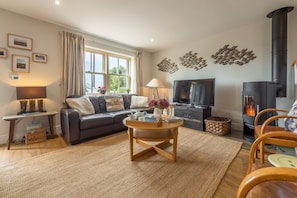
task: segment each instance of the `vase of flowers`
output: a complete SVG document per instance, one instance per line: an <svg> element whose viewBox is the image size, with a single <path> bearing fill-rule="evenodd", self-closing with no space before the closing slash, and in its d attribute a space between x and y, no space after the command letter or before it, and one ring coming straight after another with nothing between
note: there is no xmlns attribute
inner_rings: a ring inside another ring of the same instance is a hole
<svg viewBox="0 0 297 198"><path fill-rule="evenodd" d="M150 102L149 100L149 104L148 104L150 108L154 108L154 113L152 114L156 115L160 115L163 114L163 110L168 108L169 106L169 102L165 99L161 99L157 100L153 99Z"/></svg>
<svg viewBox="0 0 297 198"><path fill-rule="evenodd" d="M98 92L102 93L100 94L105 94L106 92L106 86L98 86Z"/></svg>

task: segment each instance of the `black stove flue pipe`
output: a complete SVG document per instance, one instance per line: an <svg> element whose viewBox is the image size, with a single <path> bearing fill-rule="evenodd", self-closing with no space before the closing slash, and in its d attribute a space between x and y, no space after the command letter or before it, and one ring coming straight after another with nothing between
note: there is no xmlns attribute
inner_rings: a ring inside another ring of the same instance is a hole
<svg viewBox="0 0 297 198"><path fill-rule="evenodd" d="M284 7L271 12L267 15L268 18L272 18L272 81L276 83L277 83L277 92L276 96L279 97L286 97L287 93L287 13L288 13L294 9L294 7Z"/></svg>

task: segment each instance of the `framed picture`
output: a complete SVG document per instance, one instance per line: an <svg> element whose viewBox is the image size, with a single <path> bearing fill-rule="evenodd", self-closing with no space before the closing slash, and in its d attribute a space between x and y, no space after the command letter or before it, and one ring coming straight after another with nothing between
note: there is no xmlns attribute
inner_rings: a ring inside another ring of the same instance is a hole
<svg viewBox="0 0 297 198"><path fill-rule="evenodd" d="M7 49L4 48L0 48L0 58L7 58Z"/></svg>
<svg viewBox="0 0 297 198"><path fill-rule="evenodd" d="M30 57L26 56L18 55L12 55L12 71L15 72L23 72L27 73L29 72L30 64Z"/></svg>
<svg viewBox="0 0 297 198"><path fill-rule="evenodd" d="M47 63L47 55L46 54L34 53L32 55L32 61L37 62L43 63Z"/></svg>
<svg viewBox="0 0 297 198"><path fill-rule="evenodd" d="M30 38L17 35L9 33L8 34L8 47L19 48L19 49L30 50L31 52L33 44L33 40Z"/></svg>

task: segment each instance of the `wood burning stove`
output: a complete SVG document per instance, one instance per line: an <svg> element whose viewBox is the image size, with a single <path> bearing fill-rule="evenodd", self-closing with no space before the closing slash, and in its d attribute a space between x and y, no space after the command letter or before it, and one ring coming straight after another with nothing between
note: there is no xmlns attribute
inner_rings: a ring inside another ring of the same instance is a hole
<svg viewBox="0 0 297 198"><path fill-rule="evenodd" d="M262 82L244 82L243 85L242 100L243 116L242 114L243 120L243 138L248 141L252 142L254 139L254 119L258 112L264 109L269 108L276 108L276 102L277 84L274 82L268 82L264 81ZM267 118L272 116L271 114L267 114L262 116L258 123L262 124Z"/></svg>
<svg viewBox="0 0 297 198"><path fill-rule="evenodd" d="M253 125L255 117L257 113L266 108L276 108L276 97L286 97L287 91L287 13L291 12L295 7L285 7L273 11L268 14L267 17L272 19L272 82L243 82L243 97L242 101L243 107L243 133L244 139L250 141L254 141L254 127ZM263 115L259 122L261 124L269 117L274 116L268 114L267 115Z"/></svg>

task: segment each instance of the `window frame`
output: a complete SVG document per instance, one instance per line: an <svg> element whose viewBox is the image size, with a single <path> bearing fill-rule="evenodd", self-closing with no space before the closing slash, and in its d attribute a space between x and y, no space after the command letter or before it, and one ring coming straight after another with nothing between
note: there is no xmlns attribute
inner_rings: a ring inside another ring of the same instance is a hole
<svg viewBox="0 0 297 198"><path fill-rule="evenodd" d="M131 56L118 54L117 53L109 52L103 50L86 47L84 53L89 52L91 55L91 63L90 67L91 71L84 71L84 75L89 74L91 74L91 92L88 92L87 87L86 90L86 94L94 94L98 92L95 88L95 91L93 88L98 86L100 85L95 85L95 76L93 75L103 75L104 86L106 86L106 93L110 94L111 93L110 86L110 82L111 76L126 77L127 79L126 89L130 89L131 91L131 66L132 60ZM110 74L109 71L109 57L113 57L118 59L118 63L120 59L123 59L127 61L126 72L126 74L119 74L119 63L117 66L117 73L115 74ZM95 54L99 54L102 55L102 66L103 72L95 72L95 67L94 60ZM115 94L120 94L119 89L114 92L111 92ZM85 56L84 61L85 62L86 61L86 57ZM86 67L84 64L84 69L86 69ZM86 78L84 84L86 85Z"/></svg>

